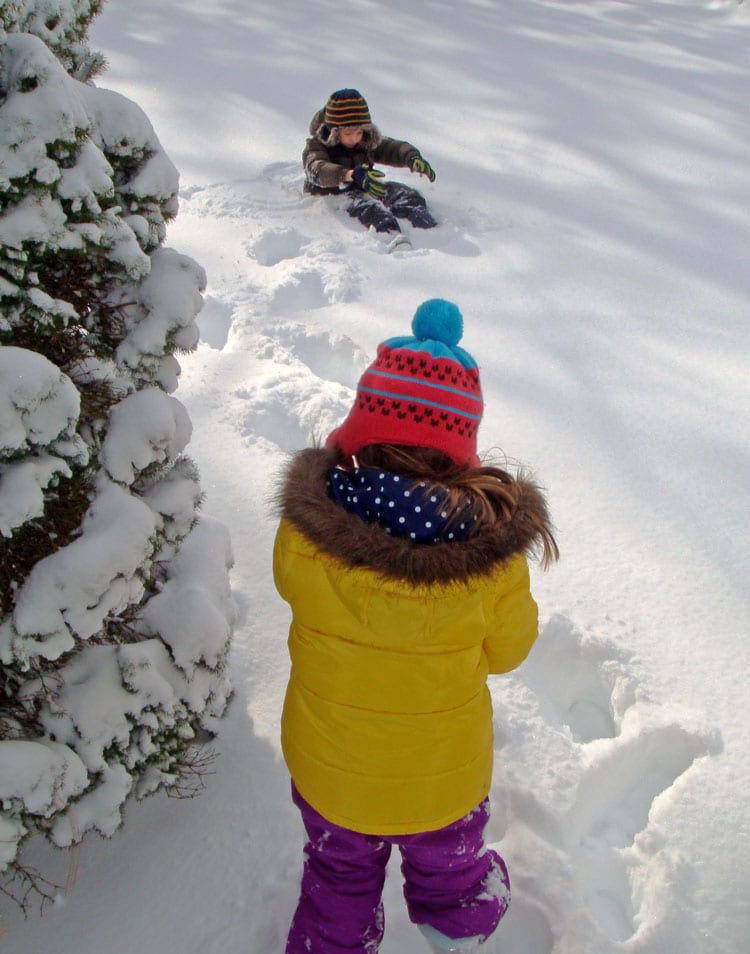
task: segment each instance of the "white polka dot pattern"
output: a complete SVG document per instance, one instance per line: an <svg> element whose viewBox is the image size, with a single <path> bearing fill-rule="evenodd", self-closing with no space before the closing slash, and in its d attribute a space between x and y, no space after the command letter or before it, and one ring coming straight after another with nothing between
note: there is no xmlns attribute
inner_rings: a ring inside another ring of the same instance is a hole
<svg viewBox="0 0 750 954"><path fill-rule="evenodd" d="M469 513L471 504L468 499L457 511L452 512L446 507L447 493L427 492L428 483L412 481L399 475L372 468L355 468L349 471L338 467L329 472L329 492L332 499L367 522L380 524L387 533L407 538L417 543L434 543L467 540L475 533L476 516Z"/></svg>

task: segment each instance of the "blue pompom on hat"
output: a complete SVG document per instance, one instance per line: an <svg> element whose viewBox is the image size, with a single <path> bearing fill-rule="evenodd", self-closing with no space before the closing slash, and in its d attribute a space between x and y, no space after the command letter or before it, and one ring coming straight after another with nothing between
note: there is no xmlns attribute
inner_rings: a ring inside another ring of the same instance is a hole
<svg viewBox="0 0 750 954"><path fill-rule="evenodd" d="M412 319L412 336L390 338L379 345L376 359L364 373L358 384L355 403L344 423L330 435L326 444L338 447L345 456L353 455L364 446L383 443L434 448L441 451L462 466L472 466L478 463L476 438L483 411L483 403L477 364L470 354L458 346L463 333L463 318L456 304L442 299L431 299L421 304Z"/></svg>
<svg viewBox="0 0 750 954"><path fill-rule="evenodd" d="M440 340L451 346L455 346L463 335L463 317L457 306L453 303L442 299L431 299L421 304L415 313L412 323L412 329L416 337L421 340Z"/></svg>
<svg viewBox="0 0 750 954"><path fill-rule="evenodd" d="M458 307L453 302L437 298L425 301L417 309L412 321L413 337L405 336L388 339L385 344L392 348L406 348L412 350L426 351L434 357L447 358L458 361L466 368L477 368L476 362L470 354L457 346L463 334L463 317Z"/></svg>

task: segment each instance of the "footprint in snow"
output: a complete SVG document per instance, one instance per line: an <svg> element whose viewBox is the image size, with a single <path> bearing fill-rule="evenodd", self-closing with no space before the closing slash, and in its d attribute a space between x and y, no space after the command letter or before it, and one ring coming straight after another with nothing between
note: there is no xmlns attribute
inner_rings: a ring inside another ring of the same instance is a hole
<svg viewBox="0 0 750 954"><path fill-rule="evenodd" d="M709 754L713 746L707 738L691 733L678 724L647 727L631 737L621 738L605 748L600 757L596 758L581 779L574 806L564 819L565 843L571 858L575 859L576 878L580 895L590 914L604 934L616 941L625 941L633 935L637 927L638 913L632 894L627 857L622 851L634 847L640 834L647 830L656 803L698 759Z"/></svg>
<svg viewBox="0 0 750 954"><path fill-rule="evenodd" d="M248 246L248 251L261 266L272 267L283 261L296 258L302 254L302 250L309 240L305 238L293 228L282 228L278 229L269 229L263 232L260 237Z"/></svg>
<svg viewBox="0 0 750 954"><path fill-rule="evenodd" d="M332 304L357 300L360 290L360 279L352 265L348 263L340 242L324 238L314 239L308 238L293 228L270 228L245 246L248 256L270 273L265 278L267 293L266 309L269 314L280 315L323 308Z"/></svg>
<svg viewBox="0 0 750 954"><path fill-rule="evenodd" d="M519 894L511 883L512 897L511 904L499 927L496 935L488 941L483 949L488 954L516 952L527 954L552 954L554 943L554 934L548 918L543 908L532 900Z"/></svg>
<svg viewBox="0 0 750 954"><path fill-rule="evenodd" d="M294 312L321 309L331 304L325 288L323 278L319 271L315 268L297 271L291 276L276 287L269 302L268 310L271 315L287 315Z"/></svg>
<svg viewBox="0 0 750 954"><path fill-rule="evenodd" d="M213 296L206 294L202 308L198 315L196 320L200 333L200 339L214 349L221 350L226 346L232 323L232 309L230 305Z"/></svg>
<svg viewBox="0 0 750 954"><path fill-rule="evenodd" d="M361 373L368 363L368 356L348 336L326 330L315 330L304 324L297 322L278 322L265 328L269 341L273 341L309 369L316 378L341 384L348 388L355 389Z"/></svg>
<svg viewBox="0 0 750 954"><path fill-rule="evenodd" d="M260 438L276 445L285 453L292 454L311 445L312 441L328 434L342 417L342 408L350 399L350 394L337 383L324 381L311 375L304 367L295 367L282 377L277 377L252 388L235 392L235 396L247 399L247 408L242 420L241 429L244 437L252 442Z"/></svg>
<svg viewBox="0 0 750 954"><path fill-rule="evenodd" d="M576 742L586 743L598 738L612 738L617 734L619 722L627 708L633 703L635 687L626 667L627 656L613 648L611 643L581 636L567 619L557 615L547 624L534 649L533 662L524 671L524 681L537 694L544 718L551 724L567 727Z"/></svg>
<svg viewBox="0 0 750 954"><path fill-rule="evenodd" d="M243 417L242 430L247 439L262 438L277 445L285 453L292 454L328 433L345 415L351 403L353 390L366 359L360 350L348 337L323 330L315 332L300 323L283 323L269 329L268 336L258 335L258 356L272 361L275 371L271 378L236 392L236 396L247 400L247 409Z"/></svg>
<svg viewBox="0 0 750 954"><path fill-rule="evenodd" d="M518 719L518 727L500 725L499 778L493 793L504 832L499 846L517 866L514 900L499 938L511 948L522 946L526 954L551 954L553 923L559 936L561 921L583 917L589 920L592 950L607 951L637 935L641 911L669 907L663 883L669 883L671 858L663 849L658 831L658 810L667 810L674 787L699 759L716 753L717 741L711 732L688 728L677 719L667 720L643 699L630 668L628 655L606 640L578 632L570 621L558 615L547 624L529 660L518 673L522 683L510 708L505 707L505 718ZM670 903L682 910L684 899L676 896Z"/></svg>

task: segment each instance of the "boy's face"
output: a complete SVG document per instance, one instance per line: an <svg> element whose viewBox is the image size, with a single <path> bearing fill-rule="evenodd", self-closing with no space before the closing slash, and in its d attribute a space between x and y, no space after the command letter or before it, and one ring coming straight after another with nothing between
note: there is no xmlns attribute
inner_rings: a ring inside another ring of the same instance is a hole
<svg viewBox="0 0 750 954"><path fill-rule="evenodd" d="M361 142L363 137L363 129L359 126L350 126L346 127L340 127L339 132L339 141L347 148L353 148Z"/></svg>

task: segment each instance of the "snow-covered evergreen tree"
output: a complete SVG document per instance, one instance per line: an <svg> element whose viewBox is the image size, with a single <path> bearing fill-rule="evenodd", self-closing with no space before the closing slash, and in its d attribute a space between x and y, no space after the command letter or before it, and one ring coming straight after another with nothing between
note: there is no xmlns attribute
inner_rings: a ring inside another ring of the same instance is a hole
<svg viewBox="0 0 750 954"><path fill-rule="evenodd" d="M64 65L67 71L78 79L92 78L103 67L103 58L89 49L86 42L86 32L91 21L101 10L104 0L5 0L0 7L0 28L8 32L30 33L42 39Z"/></svg>
<svg viewBox="0 0 750 954"><path fill-rule="evenodd" d="M121 805L131 792L142 796L162 787L179 786L191 767L191 743L201 729L213 730L227 702L226 660L233 618L228 578L231 555L226 529L196 515L202 496L195 467L183 453L192 433L187 412L173 396L180 367L173 353L195 347L205 275L196 262L163 246L167 221L176 214L177 174L142 111L132 102L90 82L101 61L87 49L85 31L102 0L15 0L0 7L0 866L8 877L20 870L18 847L28 834L43 830L59 847L73 844L90 828L109 835L119 826Z"/></svg>

